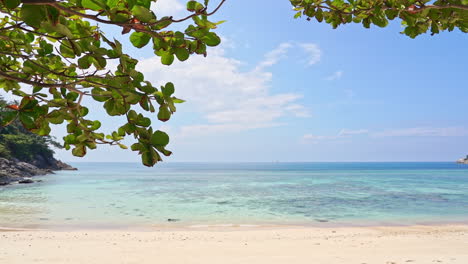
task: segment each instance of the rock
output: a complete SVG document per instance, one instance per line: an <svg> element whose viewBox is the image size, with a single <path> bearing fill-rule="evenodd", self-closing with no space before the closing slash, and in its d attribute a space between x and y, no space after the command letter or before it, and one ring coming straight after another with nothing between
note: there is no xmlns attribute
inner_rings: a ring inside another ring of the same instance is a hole
<svg viewBox="0 0 468 264"><path fill-rule="evenodd" d="M321 223L328 222L330 221L326 219L314 219L318 222L323 222Z"/></svg>
<svg viewBox="0 0 468 264"><path fill-rule="evenodd" d="M63 162L59 160L56 160L57 167L61 170L68 170L75 171L79 169L73 167L70 165Z"/></svg>
<svg viewBox="0 0 468 264"><path fill-rule="evenodd" d="M456 161L457 163L464 164L468 164L468 156L467 154L466 158L463 158Z"/></svg>
<svg viewBox="0 0 468 264"><path fill-rule="evenodd" d="M34 183L34 181L33 180L29 178L25 178L25 179L19 181L18 183L23 184L27 184Z"/></svg>
<svg viewBox="0 0 468 264"><path fill-rule="evenodd" d="M0 158L0 185L7 185L12 182L29 183L35 182L30 178L37 175L44 175L53 173L54 170L76 170L76 169L67 164L57 160L53 158L48 159L41 156L37 156L35 161L30 163L18 160L14 158L10 160L4 158Z"/></svg>
<svg viewBox="0 0 468 264"><path fill-rule="evenodd" d="M37 167L42 169L55 170L77 170L77 169L59 160L54 159L56 158L50 157L47 158L45 157L37 154L33 162L31 162L33 165Z"/></svg>

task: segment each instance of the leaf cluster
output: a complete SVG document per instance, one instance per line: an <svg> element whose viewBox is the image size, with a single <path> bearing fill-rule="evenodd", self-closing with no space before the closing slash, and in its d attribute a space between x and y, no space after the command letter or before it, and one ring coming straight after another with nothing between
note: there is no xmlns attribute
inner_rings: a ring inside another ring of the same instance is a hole
<svg viewBox="0 0 468 264"><path fill-rule="evenodd" d="M437 34L445 30L451 31L457 28L464 32L468 32L468 0L439 0L435 1L425 0L324 0L290 0L296 13L294 17L297 18L304 16L309 20L313 18L319 22L325 22L331 25L334 29L343 24L354 23L361 23L365 28L369 28L373 24L379 27L386 27L390 20L397 18L401 19L404 29L402 33L412 38L430 31L432 35Z"/></svg>
<svg viewBox="0 0 468 264"><path fill-rule="evenodd" d="M156 0L58 0L0 0L0 12L4 15L0 19L0 89L22 98L18 104L9 106L10 110L0 116L0 125L5 126L17 120L28 130L42 136L50 135L51 124L66 124L67 134L64 138L64 147L76 156L84 157L89 149L95 149L100 143L128 148L120 142L127 136L132 136L136 142L130 147L141 155L143 164L150 166L162 160L161 155L168 156L172 153L165 148L169 142L168 135L161 131L153 129L151 119L143 114L155 115L162 122L167 122L176 111L176 104L184 101L174 96L174 85L170 82L156 88L137 68L138 61L124 52L124 48L120 42L110 37L100 29L99 24L107 24L120 28L123 34L128 34L130 42L138 49L150 44L163 65L171 65L176 58L180 61L185 61L192 55L200 54L206 56L208 47L218 45L221 41L218 35L212 31L219 23L212 22L208 19L221 7L223 0L212 12L208 12L208 2L187 1L188 16L181 19L170 17L159 17L151 10L159 8ZM88 118L89 109L84 105L84 96L100 103L108 116L124 116L127 121L108 134L101 132L101 121ZM188 25L184 31L174 31L169 28L179 28L183 23ZM109 70L109 64L116 65L115 70ZM24 85L30 86L31 90L25 89Z"/></svg>

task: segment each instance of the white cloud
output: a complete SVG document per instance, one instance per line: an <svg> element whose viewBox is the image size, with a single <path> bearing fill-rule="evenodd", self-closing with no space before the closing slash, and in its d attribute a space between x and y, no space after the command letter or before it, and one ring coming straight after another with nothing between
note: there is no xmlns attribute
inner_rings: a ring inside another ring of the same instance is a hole
<svg viewBox="0 0 468 264"><path fill-rule="evenodd" d="M318 143L322 141L331 141L335 140L342 139L350 138L354 136L367 134L370 132L369 131L365 129L351 130L347 129L343 129L336 135L323 135L305 134L302 138L303 141L309 143L314 143L314 144Z"/></svg>
<svg viewBox="0 0 468 264"><path fill-rule="evenodd" d="M361 129L355 130L343 129L339 132L339 136L347 136L358 135L367 134L370 132L366 129Z"/></svg>
<svg viewBox="0 0 468 264"><path fill-rule="evenodd" d="M317 143L321 141L330 141L340 139L349 138L360 135L367 135L374 138L391 137L461 137L468 136L468 129L461 127L447 127L443 128L425 127L417 127L413 128L409 128L395 129L385 130L378 132L371 132L366 129L359 129L355 130L343 129L336 135L323 135L305 134L302 138L303 141L311 143Z"/></svg>
<svg viewBox="0 0 468 264"><path fill-rule="evenodd" d="M337 138L342 138L342 136L327 136L319 135L309 134L305 134L303 137L304 140L317 141L330 140L339 139Z"/></svg>
<svg viewBox="0 0 468 264"><path fill-rule="evenodd" d="M156 3L152 3L151 9L158 17L167 16L173 16L178 15L181 11L185 9L185 6L177 0L159 0Z"/></svg>
<svg viewBox="0 0 468 264"><path fill-rule="evenodd" d="M331 75L325 78L326 80L330 81L337 80L341 79L343 75L343 71L337 71L335 72Z"/></svg>
<svg viewBox="0 0 468 264"><path fill-rule="evenodd" d="M239 132L247 130L254 129L272 127L285 125L281 123L259 123L261 124L253 123L246 124L244 123L223 123L221 124L211 124L193 125L189 125L181 127L178 134L174 137L183 138L187 138L192 137L203 136L208 134L225 133L228 131L232 133L233 132Z"/></svg>
<svg viewBox="0 0 468 264"><path fill-rule="evenodd" d="M357 94L353 91L355 90L349 89L344 89L344 93L345 93L347 98L349 99L353 99L356 95Z"/></svg>
<svg viewBox="0 0 468 264"><path fill-rule="evenodd" d="M292 47L292 43L282 43L275 49L266 54L264 60L260 62L256 68L257 71L262 70L267 67L271 66L275 64L281 59L286 57L286 54L288 50Z"/></svg>
<svg viewBox="0 0 468 264"><path fill-rule="evenodd" d="M202 133L214 133L224 131L240 131L259 128L284 125L277 120L285 116L305 117L309 116L307 109L298 102L302 95L295 93L285 93L273 94L269 91L273 74L264 69L278 62L277 56L283 56L289 45L283 43L276 49L265 56L265 60L248 72L241 70L242 62L226 56L224 48L220 47L209 50L209 55L205 58L201 56L194 56L184 62L175 62L169 67L161 65L159 57L140 60L139 68L145 75L147 79L155 84L161 84L171 80L176 86L176 96L187 100L186 107L191 107L205 119L205 124L197 124L181 127L179 135L184 136Z"/></svg>
<svg viewBox="0 0 468 264"><path fill-rule="evenodd" d="M376 137L451 137L468 136L468 128L456 127L435 128L433 127L416 127L414 128L409 128L389 130L384 131L371 134Z"/></svg>
<svg viewBox="0 0 468 264"><path fill-rule="evenodd" d="M317 63L321 60L322 52L320 48L317 44L311 43L303 43L298 45L308 54L307 63L309 65L313 65Z"/></svg>

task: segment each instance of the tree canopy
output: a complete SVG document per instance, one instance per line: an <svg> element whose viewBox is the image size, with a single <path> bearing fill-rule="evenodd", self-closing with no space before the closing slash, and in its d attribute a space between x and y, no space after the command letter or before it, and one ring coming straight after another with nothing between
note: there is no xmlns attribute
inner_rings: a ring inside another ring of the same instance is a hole
<svg viewBox="0 0 468 264"><path fill-rule="evenodd" d="M435 1L425 0L319 0L290 0L296 12L295 19L305 15L309 21L313 18L319 22L324 21L336 28L342 24L355 23L361 23L365 28L369 28L373 24L380 27L386 27L391 19L400 18L404 27L403 33L412 38L429 31L433 34L437 34L442 31L446 30L451 31L458 27L463 32L468 32L468 0L439 0Z"/></svg>
<svg viewBox="0 0 468 264"><path fill-rule="evenodd" d="M124 53L122 44L101 30L99 23L121 28L121 34L128 34L130 42L138 49L151 44L155 54L160 57L162 64L169 65L176 59L184 61L194 54L207 56L207 46L217 46L220 42L220 37L212 31L219 24L208 20L221 6L225 0L219 1L218 5L210 9L208 0L203 2L187 1L186 8L190 15L179 19L170 16L158 17L153 10L157 10L158 3L154 0L1 0L0 8L0 88L22 98L21 103L7 106L12 110L1 113L0 125L5 126L18 119L26 129L41 136L50 135L50 125L66 123L68 135L64 137L64 147L76 156L85 156L88 149L95 149L98 144L118 145L123 148L128 148L120 142L130 134L136 141L130 148L141 154L143 163L149 167L162 160L161 155L170 156L171 152L166 149L170 139L165 132L153 129L150 118L139 112L155 113L160 121L166 122L176 110L175 105L184 101L174 96L175 89L172 82L158 88L146 80L143 74L136 70L137 60ZM101 121L87 119L89 109L82 103L85 96L91 97L96 101L100 102L109 116L126 116L126 122L107 135L100 131ZM110 61L118 66L113 70L108 68ZM185 31L170 30L186 26Z"/></svg>
<svg viewBox="0 0 468 264"><path fill-rule="evenodd" d="M127 136L133 136L134 142L130 148L140 154L144 165L151 166L172 153L166 149L170 138L165 132L154 129L149 115L156 115L161 122L168 121L175 112L176 104L184 102L175 96L175 86L170 82L160 87L155 87L136 68L138 61L125 53L122 44L99 27L104 24L119 29L137 49L150 45L163 65L171 65L174 60L185 61L192 55L207 55L207 47L216 46L222 41L214 31L221 22L212 22L210 17L218 11L226 0L218 0L215 6L209 6L209 0L201 2L189 0L186 4L187 16L180 18L170 16L158 17L158 0L0 0L0 89L22 98L18 104L10 104L6 106L11 111L1 111L0 116L0 127L19 121L29 131L41 136L49 135L51 131L50 124L66 124L67 134L64 138L64 148L72 151L73 155L81 157L86 155L88 149L94 149L100 144L117 145L125 149L122 140ZM468 32L468 0L415 1L411 0L290 0L296 12L295 19L302 16L331 24L334 29L343 23L361 23L365 28L373 24L384 28L390 20L400 17L405 28L403 33L413 38L430 30L433 34L457 28L464 32ZM102 133L100 120L91 120L88 116L89 110L83 103L84 96L100 103L108 116L125 116L125 122L116 126L112 133Z"/></svg>

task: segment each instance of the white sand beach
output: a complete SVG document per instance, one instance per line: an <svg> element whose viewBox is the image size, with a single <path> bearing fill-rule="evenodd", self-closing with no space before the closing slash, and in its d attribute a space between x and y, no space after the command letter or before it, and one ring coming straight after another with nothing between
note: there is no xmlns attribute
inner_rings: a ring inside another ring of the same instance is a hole
<svg viewBox="0 0 468 264"><path fill-rule="evenodd" d="M0 232L0 263L17 264L37 263L60 264L70 263L129 264L160 263L169 264L182 263L219 264L250 263L263 264L288 263L359 264L448 263L468 264L468 225L447 225L442 226L377 227L315 228L310 227L246 228L235 227L194 229L190 228L176 230L164 229L148 231L127 231L123 230L107 231L11 231L4 230Z"/></svg>

